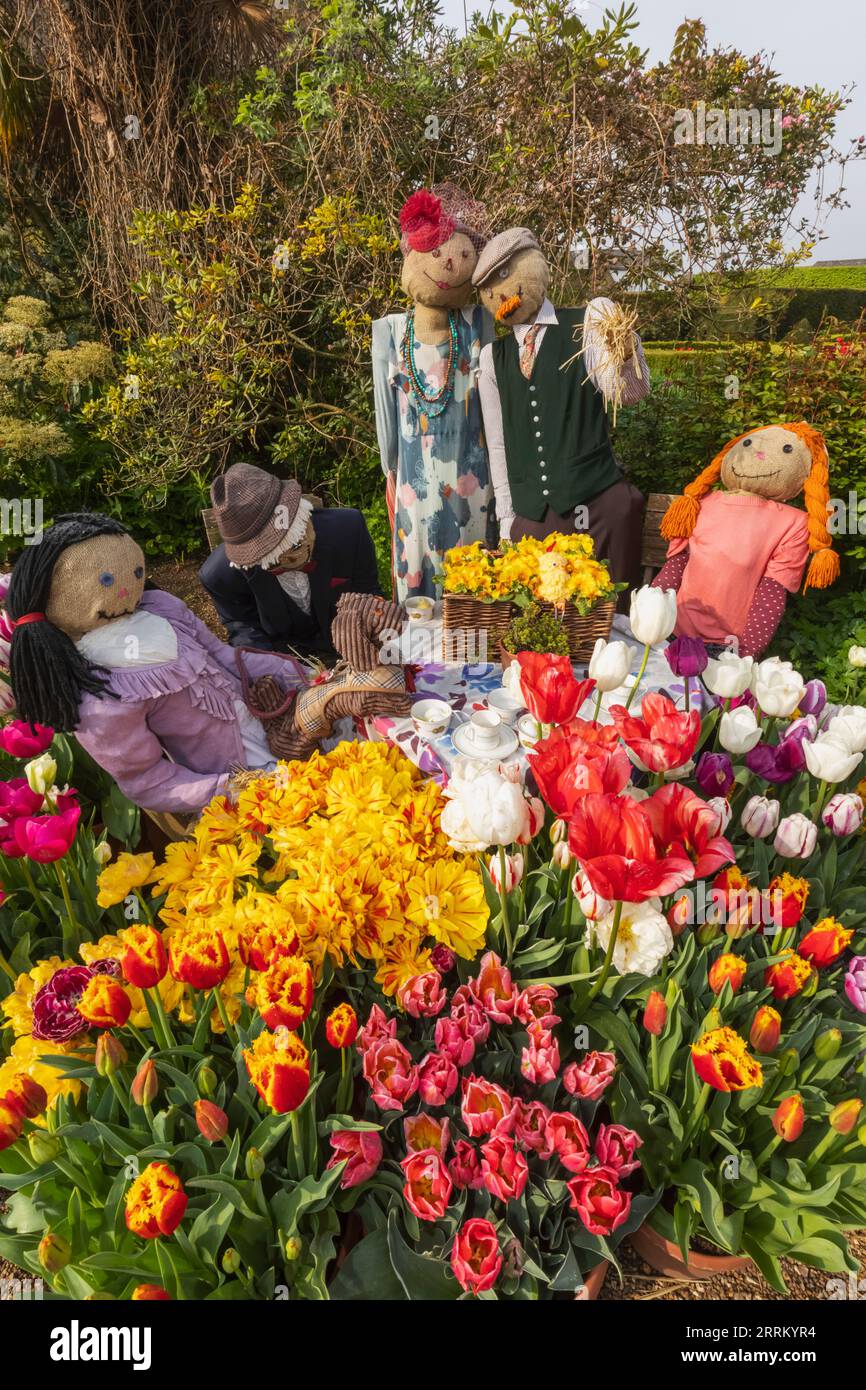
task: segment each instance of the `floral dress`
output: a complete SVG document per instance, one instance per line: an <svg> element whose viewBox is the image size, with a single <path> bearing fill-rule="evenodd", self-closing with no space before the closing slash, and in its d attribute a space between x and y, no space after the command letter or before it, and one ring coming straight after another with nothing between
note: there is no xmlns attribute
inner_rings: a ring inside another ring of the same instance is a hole
<svg viewBox="0 0 866 1390"><path fill-rule="evenodd" d="M445 552L450 548L494 537L493 495L485 443L477 381L481 347L492 338L492 319L480 305L457 312L458 349L451 397L440 415L425 412L424 402L415 398L402 350L407 314L394 314L373 324L373 365L377 431L384 473L395 475L394 567L399 601L414 595L438 596L434 580L441 571ZM450 343L435 345L416 342L415 363L426 393L432 395L444 385Z"/></svg>

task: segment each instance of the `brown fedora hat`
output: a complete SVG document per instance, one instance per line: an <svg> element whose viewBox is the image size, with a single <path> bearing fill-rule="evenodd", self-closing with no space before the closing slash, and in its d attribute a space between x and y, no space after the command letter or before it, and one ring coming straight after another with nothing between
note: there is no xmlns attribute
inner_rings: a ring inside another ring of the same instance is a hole
<svg viewBox="0 0 866 1390"><path fill-rule="evenodd" d="M253 464L238 463L216 478L211 487L211 497L218 529L224 542L227 557L233 564L247 568L255 566L279 548L296 519L302 495L300 484L294 480L280 480Z"/></svg>

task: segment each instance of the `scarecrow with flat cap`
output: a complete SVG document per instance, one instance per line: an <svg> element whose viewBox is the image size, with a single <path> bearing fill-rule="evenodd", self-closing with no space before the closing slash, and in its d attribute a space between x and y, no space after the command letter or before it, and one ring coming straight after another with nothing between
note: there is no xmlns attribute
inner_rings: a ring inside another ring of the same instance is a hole
<svg viewBox="0 0 866 1390"><path fill-rule="evenodd" d="M514 330L481 349L479 389L501 538L515 540L528 536L543 538L555 532L588 531L615 581L638 583L644 498L622 472L611 443L606 404L629 405L641 400L649 391L649 373L632 318L606 298L594 298L583 308L555 308L547 296L550 269L535 237L527 228L510 228L491 239L482 250L473 277L482 302L498 321Z"/></svg>

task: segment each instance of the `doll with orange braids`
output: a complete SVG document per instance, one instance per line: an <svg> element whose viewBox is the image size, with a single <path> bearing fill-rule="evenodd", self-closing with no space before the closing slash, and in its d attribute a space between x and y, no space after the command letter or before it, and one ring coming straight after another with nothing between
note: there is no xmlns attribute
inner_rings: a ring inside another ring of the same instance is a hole
<svg viewBox="0 0 866 1390"><path fill-rule="evenodd" d="M699 637L709 644L736 645L741 655L759 656L770 643L784 611L787 595L797 591L810 554L804 587L824 588L838 578L839 564L827 527L829 508L828 457L824 438L805 422L772 425L752 430L729 442L706 469L673 501L662 520L661 533L670 542L666 562L653 586L677 590L677 634ZM785 504L803 492L806 510Z"/></svg>

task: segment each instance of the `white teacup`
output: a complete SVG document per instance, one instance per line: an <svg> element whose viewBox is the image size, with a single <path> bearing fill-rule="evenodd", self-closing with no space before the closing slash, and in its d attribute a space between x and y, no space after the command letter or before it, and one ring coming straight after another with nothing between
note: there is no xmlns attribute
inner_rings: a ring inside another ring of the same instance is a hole
<svg viewBox="0 0 866 1390"><path fill-rule="evenodd" d="M405 599L404 606L410 623L416 623L428 621L433 617L434 603L432 599L426 596L415 596Z"/></svg>
<svg viewBox="0 0 866 1390"><path fill-rule="evenodd" d="M474 746L482 750L491 750L498 745L503 721L499 713L491 709L483 709L472 714L468 725L467 736Z"/></svg>
<svg viewBox="0 0 866 1390"><path fill-rule="evenodd" d="M436 737L446 732L450 724L452 715L451 707L444 701L430 698L422 700L415 703L412 708L412 718L415 729L421 736Z"/></svg>
<svg viewBox="0 0 866 1390"><path fill-rule="evenodd" d="M518 714L526 706L518 700L505 688L499 688L490 692L486 698L488 707L498 713L504 724L514 725Z"/></svg>

